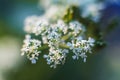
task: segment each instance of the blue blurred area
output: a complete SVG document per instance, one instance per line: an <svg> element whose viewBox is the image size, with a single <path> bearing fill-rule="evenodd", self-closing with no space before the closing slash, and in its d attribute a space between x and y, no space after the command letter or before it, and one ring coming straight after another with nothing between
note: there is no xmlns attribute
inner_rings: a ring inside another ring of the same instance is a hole
<svg viewBox="0 0 120 80"><path fill-rule="evenodd" d="M90 55L90 56L87 61L87 63L85 63L78 61L73 61L69 59L68 60L65 65L54 70L49 68L45 61L40 59L39 63L35 65L30 64L29 61L27 64L27 60L23 60L22 65L21 67L21 65L17 68L10 69L4 72L4 77L5 75L6 80L120 80L120 48L120 36L119 38L120 30L120 22L119 25L111 32L105 37L105 39L107 43L107 47L100 51L96 54ZM16 38L20 39L19 43L22 43L22 38L24 37L24 33L23 29L24 25L24 20L27 16L36 15L40 15L44 13L44 10L42 6L38 5L38 0L0 0L0 39L5 36L13 36ZM106 27L105 24L106 25L110 23L111 19L116 19L120 21L120 1L118 0L102 0L105 4L105 8L102 13L103 13L101 20L101 23L103 26L100 26L104 29ZM20 46L22 45L20 44L19 44ZM89 1L91 0L87 0ZM1 54L1 50L0 52Z"/></svg>
<svg viewBox="0 0 120 80"><path fill-rule="evenodd" d="M113 18L113 20L117 20L118 22L118 24L116 28L107 36L106 35L106 39L108 42L112 42L114 44L115 43L119 43L120 39L120 37L118 37L120 33L120 22L119 24L120 16L120 1L118 0L109 0L111 1L107 0L106 3L106 8L104 9L101 21L101 23L105 24L105 25L110 23L112 20ZM104 27L106 26L101 26Z"/></svg>

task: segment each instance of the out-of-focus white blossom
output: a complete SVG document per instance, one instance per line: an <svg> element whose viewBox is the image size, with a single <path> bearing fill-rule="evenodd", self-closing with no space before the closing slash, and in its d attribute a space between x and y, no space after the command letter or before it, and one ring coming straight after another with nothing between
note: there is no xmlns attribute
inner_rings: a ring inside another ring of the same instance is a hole
<svg viewBox="0 0 120 80"><path fill-rule="evenodd" d="M35 28L36 23L38 20L38 16L30 16L25 19L25 24L24 22L25 25L24 30L28 33L32 33L33 31L34 26Z"/></svg>
<svg viewBox="0 0 120 80"><path fill-rule="evenodd" d="M80 0L82 1L78 0L40 0L40 6L41 4L44 8L48 8L52 5L63 5L65 7L71 5L81 5L81 3L85 3L85 1Z"/></svg>
<svg viewBox="0 0 120 80"><path fill-rule="evenodd" d="M44 15L53 22L61 18L64 14L66 7L64 6L57 5L54 5L50 6L47 10ZM61 13L62 13L62 14L61 15Z"/></svg>
<svg viewBox="0 0 120 80"><path fill-rule="evenodd" d="M49 25L48 19L43 18L45 17L35 16L30 16L32 17L27 17L25 21L25 25L24 30L28 33L34 33L35 35L44 34L46 34L43 32L45 32Z"/></svg>
<svg viewBox="0 0 120 80"><path fill-rule="evenodd" d="M87 5L86 5L83 10L82 13L82 17L91 17L92 20L97 21L98 21L101 16L101 10L105 9L104 8L104 7L103 3L92 3Z"/></svg>

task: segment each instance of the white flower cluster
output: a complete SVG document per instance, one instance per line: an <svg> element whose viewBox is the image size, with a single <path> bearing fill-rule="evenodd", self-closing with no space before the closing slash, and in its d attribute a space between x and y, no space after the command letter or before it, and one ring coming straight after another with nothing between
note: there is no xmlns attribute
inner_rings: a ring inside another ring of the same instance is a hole
<svg viewBox="0 0 120 80"><path fill-rule="evenodd" d="M34 63L32 64L36 63L37 58L38 60L39 53L40 53L42 52L37 49L40 47L41 47L41 41L35 39L31 39L31 36L30 35L26 35L24 42L24 44L21 50L22 54L21 52L22 57L25 53L26 54L28 59L32 61L30 62Z"/></svg>
<svg viewBox="0 0 120 80"><path fill-rule="evenodd" d="M72 57L74 58L72 59L77 59L78 61L79 57L83 58L83 61L86 62L86 57L87 57L86 53L91 53L92 49L93 46L94 48L94 44L95 40L91 38L90 38L87 40L83 40L82 37L77 37L79 38L74 39L70 42L69 42L66 44L70 47L70 51L71 49L74 54Z"/></svg>
<svg viewBox="0 0 120 80"><path fill-rule="evenodd" d="M72 23L71 21L69 25L71 26L69 26L72 31L73 29L73 33L75 36L79 34L80 32L81 34L85 32L85 27L81 26L83 25L81 24L77 21L72 21Z"/></svg>
<svg viewBox="0 0 120 80"><path fill-rule="evenodd" d="M43 17L35 16L31 16L33 17L28 17L25 21L25 31L29 34L34 34L36 36L41 38L41 40L40 41L35 39L31 39L30 35L27 35L25 41L24 39L24 44L22 50L22 55L27 54L27 57L33 62L31 63L36 63L36 61L38 58L38 56L41 51L40 52L39 48L47 44L48 45L49 53L44 55L44 57L49 65L51 66L49 67L57 68L55 67L59 64L64 64L67 56L70 50L71 51L72 49L73 55L73 59L79 59L79 57L83 58L85 63L86 61L86 57L87 57L86 53L91 53L92 49L94 46L95 39L89 38L88 40L84 40L88 38L85 37L85 28L82 24L77 21L72 21L68 23L66 23L62 20L58 20L57 22L52 22L48 19L46 19Z"/></svg>
<svg viewBox="0 0 120 80"><path fill-rule="evenodd" d="M44 55L44 59L45 57L47 61L47 65L48 64L52 65L49 67L57 68L55 67L59 64L64 64L66 59L67 54L66 56L67 52L68 54L68 50L66 49L58 49L50 48L49 50L49 54L48 55Z"/></svg>

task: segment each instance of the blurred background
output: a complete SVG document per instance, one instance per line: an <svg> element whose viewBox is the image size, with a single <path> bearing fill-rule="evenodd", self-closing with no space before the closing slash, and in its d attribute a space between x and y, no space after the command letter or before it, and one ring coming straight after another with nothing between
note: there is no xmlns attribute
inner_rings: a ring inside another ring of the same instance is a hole
<svg viewBox="0 0 120 80"><path fill-rule="evenodd" d="M0 0L0 80L120 80L120 24L119 24L104 38L107 44L107 46L103 49L96 53L89 56L86 63L84 63L81 61L73 61L72 59L68 59L64 66L59 66L59 67L55 69L51 69L41 57L36 65L32 64L25 57L21 57L20 52L21 46L22 46L25 33L23 29L24 25L24 20L27 16L36 15L40 15L44 13L44 9L43 4L47 4L50 0L43 0L42 2L38 0ZM103 14L101 20L102 27L104 30L105 25L109 24L111 19L116 19L120 22L120 0L98 0L103 2L105 6L104 10L102 12ZM90 4L88 3L96 0L84 0L83 3L84 1L88 2L85 4ZM81 3L82 1L83 0L77 0ZM57 0L53 0L56 1L57 3Z"/></svg>

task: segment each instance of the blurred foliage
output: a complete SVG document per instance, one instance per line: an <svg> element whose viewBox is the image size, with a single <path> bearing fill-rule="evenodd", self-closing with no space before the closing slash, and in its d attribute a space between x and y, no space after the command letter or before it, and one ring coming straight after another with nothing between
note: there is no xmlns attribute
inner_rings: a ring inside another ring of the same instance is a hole
<svg viewBox="0 0 120 80"><path fill-rule="evenodd" d="M119 22L120 21L116 18L114 19L113 20L109 22L108 26L105 28L104 33L103 31L104 36L108 36L106 35L113 31L117 26L118 28Z"/></svg>

